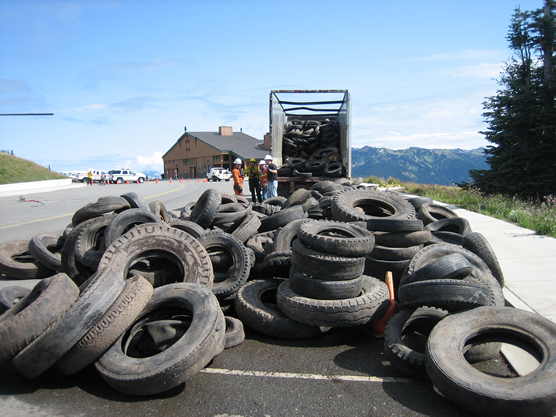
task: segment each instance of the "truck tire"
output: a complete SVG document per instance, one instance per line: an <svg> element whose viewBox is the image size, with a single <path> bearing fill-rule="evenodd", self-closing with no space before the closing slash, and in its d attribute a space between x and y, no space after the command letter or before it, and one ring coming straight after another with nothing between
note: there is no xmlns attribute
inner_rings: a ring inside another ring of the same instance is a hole
<svg viewBox="0 0 556 417"><path fill-rule="evenodd" d="M440 393L460 407L475 414L486 416L494 410L502 416L551 416L556 414L556 391L554 387L554 376L556 372L556 325L549 320L531 312L505 307L481 307L446 317L435 327L429 336L426 349L427 369L428 375ZM480 372L468 363L462 353L469 341L476 340L504 342L516 345L527 351L538 360L539 365L533 372L516 378L498 377Z"/></svg>
<svg viewBox="0 0 556 417"><path fill-rule="evenodd" d="M189 234L193 237L197 239L206 233L206 230L201 227L196 223L188 220L175 219L170 222L170 226L176 228L185 232Z"/></svg>
<svg viewBox="0 0 556 417"><path fill-rule="evenodd" d="M130 208L134 208L146 210L149 210L149 207L144 198L138 195L137 193L133 192L129 192L122 195L120 196L123 198L130 204ZM122 178L121 180L122 184L124 182Z"/></svg>
<svg viewBox="0 0 556 417"><path fill-rule="evenodd" d="M199 241L187 233L165 224L157 224L147 223L135 227L115 241L105 252L99 264L99 270L108 269L116 271L123 277L127 277L130 267L139 260L151 257L164 260L178 268L179 275L168 277L173 282L184 282L195 283L212 288L214 276L209 255ZM155 287L168 284L168 280L163 282L150 282Z"/></svg>
<svg viewBox="0 0 556 417"><path fill-rule="evenodd" d="M392 261L412 259L421 249L421 245L402 248L395 248L377 245L375 245L372 251L369 255L374 258L377 259Z"/></svg>
<svg viewBox="0 0 556 417"><path fill-rule="evenodd" d="M2 315L0 322L0 365L4 364L15 356L44 332L55 322L62 317L78 297L79 289L66 274L62 273L43 279L14 306Z"/></svg>
<svg viewBox="0 0 556 417"><path fill-rule="evenodd" d="M340 281L326 280L319 279L302 273L291 267L289 275L290 288L299 295L304 297L323 300L336 300L354 298L361 294L363 282L363 275L351 280L344 280Z"/></svg>
<svg viewBox="0 0 556 417"><path fill-rule="evenodd" d="M104 238L104 234L108 225L116 216L116 213L95 218L90 222L83 226L82 230L79 234L75 243L75 256L80 262L93 270L96 270L106 248Z"/></svg>
<svg viewBox="0 0 556 417"><path fill-rule="evenodd" d="M463 278L472 274L474 270L470 262L461 253L453 253L434 260L426 264L408 275L404 275L400 281L400 285L404 285L419 281L459 277Z"/></svg>
<svg viewBox="0 0 556 417"><path fill-rule="evenodd" d="M362 275L365 267L365 257L347 257L335 256L322 252L314 250L306 246L298 240L295 240L292 245L292 252L291 263L298 271L312 276L316 278L332 280L350 280L358 277Z"/></svg>
<svg viewBox="0 0 556 417"><path fill-rule="evenodd" d="M243 323L238 319L234 317L229 316L225 316L226 327L225 344L224 348L227 349L234 347L242 343L245 339L245 335Z"/></svg>
<svg viewBox="0 0 556 417"><path fill-rule="evenodd" d="M308 218L301 218L292 221L277 230L275 236L275 240L274 251L291 251L292 244L294 240L298 237L299 229L302 223L311 222L312 220Z"/></svg>
<svg viewBox="0 0 556 417"><path fill-rule="evenodd" d="M41 264L54 271L62 271L61 258L61 252L63 247L64 237L56 234L46 233L39 233L32 238L29 243L28 249L32 256Z"/></svg>
<svg viewBox="0 0 556 417"><path fill-rule="evenodd" d="M221 202L221 196L219 192L213 189L208 189L200 196L193 207L190 217L192 221L199 224L202 228L208 228L213 221L216 215Z"/></svg>
<svg viewBox="0 0 556 417"><path fill-rule="evenodd" d="M373 232L376 244L379 245L389 247L407 247L426 244L430 239L432 233L428 230L418 230L420 231L400 232Z"/></svg>
<svg viewBox="0 0 556 417"><path fill-rule="evenodd" d="M11 278L20 279L39 279L54 275L54 271L38 262L31 254L28 249L29 247L29 241L25 240L18 240L4 243L0 245L0 272Z"/></svg>
<svg viewBox="0 0 556 417"><path fill-rule="evenodd" d="M425 226L425 229L429 230L434 233L435 232L449 232L456 233L463 236L471 232L471 228L468 220L464 218L458 217L453 218L448 218L440 220L430 223Z"/></svg>
<svg viewBox="0 0 556 417"><path fill-rule="evenodd" d="M477 255L484 261L500 284L503 289L505 282L502 270L495 253L488 241L481 233L475 232L467 233L463 238L463 247Z"/></svg>
<svg viewBox="0 0 556 417"><path fill-rule="evenodd" d="M77 299L59 320L58 320L36 339L20 352L13 360L16 369L28 379L33 379L40 375L49 368L86 334L108 309L119 295L124 287L124 281L122 276L109 268L98 272L85 282L80 289L80 293Z"/></svg>
<svg viewBox="0 0 556 417"><path fill-rule="evenodd" d="M266 217L261 220L261 225L258 231L260 232L264 232L277 229L286 225L292 221L298 219L306 217L306 213L301 206L294 206L289 208L281 210L270 216Z"/></svg>
<svg viewBox="0 0 556 417"><path fill-rule="evenodd" d="M423 203L417 213L417 218L423 221L424 224L426 225L436 221L448 218L455 218L459 217L455 212L442 205L435 204Z"/></svg>
<svg viewBox="0 0 556 417"><path fill-rule="evenodd" d="M300 225L298 233L299 240L307 246L319 251L339 256L354 257L361 257L371 253L374 247L374 237L372 233L365 229L351 224L331 221L317 221L315 222L307 222Z"/></svg>
<svg viewBox="0 0 556 417"><path fill-rule="evenodd" d="M153 286L142 277L138 275L126 280L124 288L119 296L106 312L77 344L72 347L56 364L56 368L66 375L75 374L99 358L133 323L148 303L153 292Z"/></svg>
<svg viewBox="0 0 556 417"><path fill-rule="evenodd" d="M291 289L291 283L287 280L278 286L277 299L278 306L283 313L291 319L308 325L338 327L358 326L373 320L378 309L384 304L389 302L389 292L385 283L375 278L363 276L362 294L357 297L343 300L318 300L300 296Z"/></svg>
<svg viewBox="0 0 556 417"><path fill-rule="evenodd" d="M238 316L246 326L260 333L273 337L284 339L299 339L315 337L323 334L326 330L316 326L306 325L290 319L279 310L277 306L276 297L278 286L286 280L272 278L264 278L266 279L255 280L247 282L238 292L235 301L235 308Z"/></svg>
<svg viewBox="0 0 556 417"><path fill-rule="evenodd" d="M76 226L84 221L94 217L98 217L104 214L112 212L119 212L131 208L130 203L123 197L112 196L100 197L95 203L89 203L75 212L72 218L72 225Z"/></svg>
<svg viewBox="0 0 556 417"><path fill-rule="evenodd" d="M491 271L488 266L481 258L470 251L459 246L448 244L434 244L425 247L418 252L412 259L408 266L407 274L410 274L415 272L429 263L450 254L458 253L464 256L471 264L475 270L486 273Z"/></svg>
<svg viewBox="0 0 556 417"><path fill-rule="evenodd" d="M31 292L31 289L21 286L13 285L4 288L0 290L0 316L5 312L11 308Z"/></svg>
<svg viewBox="0 0 556 417"><path fill-rule="evenodd" d="M206 287L191 283L167 284L155 290L148 304L130 329L122 334L118 340L95 364L97 370L105 381L113 388L122 393L138 396L157 394L171 389L181 384L196 374L224 349L226 328L225 318L213 293ZM145 353L139 356L130 356L132 345L136 340L133 336L139 335L143 328L154 320L161 320L165 317L170 317L183 310L182 316L190 316L190 323L184 334L178 334L165 349L161 348L149 356Z"/></svg>
<svg viewBox="0 0 556 417"><path fill-rule="evenodd" d="M349 190L338 193L334 198L331 206L333 215L336 220L347 222L360 221L366 221L376 219L380 219L388 217L390 220L395 219L413 219L415 212L413 206L405 200L399 197L382 192L371 190L357 190Z"/></svg>
<svg viewBox="0 0 556 417"><path fill-rule="evenodd" d="M110 246L121 236L127 232L132 228L138 225L146 223L156 223L163 224L164 222L156 215L149 210L137 208L132 208L116 215L107 226L104 233L104 240L106 248Z"/></svg>

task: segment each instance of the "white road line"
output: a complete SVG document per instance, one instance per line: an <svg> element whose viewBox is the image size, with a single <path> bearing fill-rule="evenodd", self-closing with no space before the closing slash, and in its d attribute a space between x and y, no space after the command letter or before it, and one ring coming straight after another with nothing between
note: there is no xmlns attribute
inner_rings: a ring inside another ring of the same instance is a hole
<svg viewBox="0 0 556 417"><path fill-rule="evenodd" d="M310 374L296 373L274 372L252 371L233 370L213 368L206 368L200 371L203 373L238 376L263 377L270 378L300 379L313 380L341 381L350 382L372 382L383 383L388 382L407 383L414 382L414 380L407 378L385 377L364 376L344 375L326 375Z"/></svg>

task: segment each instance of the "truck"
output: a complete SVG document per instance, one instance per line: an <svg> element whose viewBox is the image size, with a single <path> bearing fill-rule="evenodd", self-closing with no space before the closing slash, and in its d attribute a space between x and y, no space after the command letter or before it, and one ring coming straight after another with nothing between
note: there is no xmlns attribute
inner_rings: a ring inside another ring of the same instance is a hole
<svg viewBox="0 0 556 417"><path fill-rule="evenodd" d="M323 180L333 180L339 177L351 178L351 154L350 131L351 118L350 109L350 96L348 90L272 90L270 94L270 149L273 161L279 169L278 176L278 195L287 197L298 188L309 188L316 182Z"/></svg>

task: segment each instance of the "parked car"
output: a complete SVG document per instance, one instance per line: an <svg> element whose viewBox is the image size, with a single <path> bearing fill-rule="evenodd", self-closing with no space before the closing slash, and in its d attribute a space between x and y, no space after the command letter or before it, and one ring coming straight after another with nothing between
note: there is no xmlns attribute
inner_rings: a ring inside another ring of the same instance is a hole
<svg viewBox="0 0 556 417"><path fill-rule="evenodd" d="M232 173L227 169L219 167L215 167L210 170L207 174L207 176L208 180L219 181L223 180L228 181L232 178Z"/></svg>
<svg viewBox="0 0 556 417"><path fill-rule="evenodd" d="M119 184L123 183L127 181L132 182L137 182L142 183L147 180L147 175L143 173L135 171L131 169L122 168L124 169L109 171L111 172L110 177L110 182Z"/></svg>

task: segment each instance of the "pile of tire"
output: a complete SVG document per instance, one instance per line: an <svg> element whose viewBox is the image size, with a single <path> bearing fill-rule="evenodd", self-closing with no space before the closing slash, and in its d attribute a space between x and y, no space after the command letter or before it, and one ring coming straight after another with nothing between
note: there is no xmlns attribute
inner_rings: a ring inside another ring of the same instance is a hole
<svg viewBox="0 0 556 417"><path fill-rule="evenodd" d="M345 173L345 168L341 162L339 126L336 121L328 119L320 120L300 120L294 119L284 124L284 133L282 143L282 157L286 164L279 168L278 176L287 176L306 177L317 176L340 177Z"/></svg>
<svg viewBox="0 0 556 417"><path fill-rule="evenodd" d="M136 193L102 198L79 209L61 236L39 234L29 242L11 242L0 246L0 272L14 278L43 278L31 293L21 287L1 290L0 366L11 365L31 379L52 367L69 375L92 363L109 385L125 393L141 396L165 391L192 377L225 348L235 346L245 339L244 326L271 337L292 339L316 337L335 327L358 326L368 331L389 305L389 291L384 281L387 271L393 272L397 312L386 324L384 350L393 367L413 378L430 378L440 392L460 406L482 415L494 406L508 415L554 413L555 325L546 319L504 306L502 270L487 240L454 212L427 199L365 188L360 179L316 182L309 190L299 189L288 198L276 197L255 205L244 198L209 189L178 213L168 211L160 201L147 204ZM480 373L470 363L487 360L499 354L501 339L525 346L541 363L530 377L503 380ZM480 380L481 390L471 389Z"/></svg>

